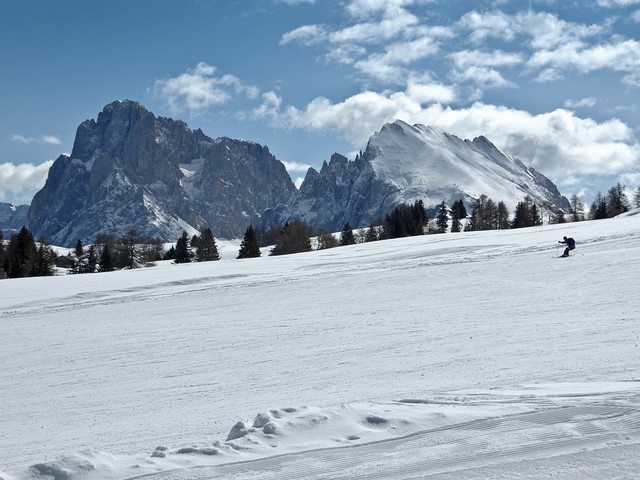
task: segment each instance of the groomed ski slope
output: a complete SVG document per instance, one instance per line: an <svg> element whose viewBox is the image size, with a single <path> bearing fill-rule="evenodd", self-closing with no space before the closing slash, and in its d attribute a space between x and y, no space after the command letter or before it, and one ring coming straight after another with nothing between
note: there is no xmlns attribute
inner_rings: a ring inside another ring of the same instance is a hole
<svg viewBox="0 0 640 480"><path fill-rule="evenodd" d="M640 213L613 219L517 230L461 233L399 239L281 257L235 260L237 245L223 244L221 262L179 265L162 262L153 268L102 274L0 281L0 478L13 480L38 478L71 479L374 479L513 479L638 478L640 460ZM578 245L572 257L556 260L562 235L574 236ZM226 438L239 420L245 424L234 429L237 439Z"/></svg>

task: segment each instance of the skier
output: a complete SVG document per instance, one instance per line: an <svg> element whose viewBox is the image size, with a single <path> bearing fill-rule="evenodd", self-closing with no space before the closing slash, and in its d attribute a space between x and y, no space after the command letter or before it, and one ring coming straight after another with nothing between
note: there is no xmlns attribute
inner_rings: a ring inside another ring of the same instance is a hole
<svg viewBox="0 0 640 480"><path fill-rule="evenodd" d="M575 241L573 238L564 236L562 241L559 241L559 243L564 244L568 245L567 246L564 251L563 255L560 256L563 257L568 257L569 255L569 251L575 249Z"/></svg>

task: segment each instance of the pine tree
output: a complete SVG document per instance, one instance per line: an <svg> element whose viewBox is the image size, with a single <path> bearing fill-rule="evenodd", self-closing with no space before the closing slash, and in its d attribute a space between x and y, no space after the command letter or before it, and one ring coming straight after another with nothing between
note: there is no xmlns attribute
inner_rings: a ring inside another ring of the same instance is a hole
<svg viewBox="0 0 640 480"><path fill-rule="evenodd" d="M463 200L457 200L452 204L451 209L451 217L452 221L451 228L451 232L456 233L462 231L462 225L460 221L462 218L466 218L466 210L462 201Z"/></svg>
<svg viewBox="0 0 640 480"><path fill-rule="evenodd" d="M165 260L174 260L175 258L175 246L172 245L166 253L163 258Z"/></svg>
<svg viewBox="0 0 640 480"><path fill-rule="evenodd" d="M311 233L311 227L302 220L298 218L290 222L286 222L281 230L275 245L269 254L273 256L311 251L311 243L310 239Z"/></svg>
<svg viewBox="0 0 640 480"><path fill-rule="evenodd" d="M340 243L339 241L340 246L343 246L355 244L356 242L352 228L348 222L343 225L340 237Z"/></svg>
<svg viewBox="0 0 640 480"><path fill-rule="evenodd" d="M78 239L76 245L75 250L75 254L76 258L80 259L84 254L83 244L82 243L80 239Z"/></svg>
<svg viewBox="0 0 640 480"><path fill-rule="evenodd" d="M496 219L497 223L497 229L506 229L510 228L509 219L509 211L507 205L503 201L499 201L497 207L497 215Z"/></svg>
<svg viewBox="0 0 640 480"><path fill-rule="evenodd" d="M337 247L340 245L339 242L332 233L327 232L322 234L318 237L318 244L317 249L320 250L328 249Z"/></svg>
<svg viewBox="0 0 640 480"><path fill-rule="evenodd" d="M219 260L220 258L215 238L210 228L206 227L201 233L196 243L196 257L198 262L215 261Z"/></svg>
<svg viewBox="0 0 640 480"><path fill-rule="evenodd" d="M92 244L88 249L87 256L87 263L85 267L84 273L93 273L96 271L97 261L97 256L95 248Z"/></svg>
<svg viewBox="0 0 640 480"><path fill-rule="evenodd" d="M636 208L640 208L640 185L639 185L636 190L633 197L634 205Z"/></svg>
<svg viewBox="0 0 640 480"><path fill-rule="evenodd" d="M187 232L184 230L181 236L176 243L174 263L187 263L191 262L191 253L189 247L189 240Z"/></svg>
<svg viewBox="0 0 640 480"><path fill-rule="evenodd" d="M252 224L248 226L244 234L243 240L242 240L237 258L239 259L260 257L261 253L258 241L257 233Z"/></svg>
<svg viewBox="0 0 640 480"><path fill-rule="evenodd" d="M378 239L378 232L376 227L372 224L370 224L370 225L366 231L365 236L365 242L370 242L379 240Z"/></svg>
<svg viewBox="0 0 640 480"><path fill-rule="evenodd" d="M457 218L460 220L465 219L467 216L467 212L464 203L462 199L459 199L453 203L451 209L452 213L452 217Z"/></svg>
<svg viewBox="0 0 640 480"><path fill-rule="evenodd" d="M628 199L625 192L626 187L622 185L618 182L617 184L609 189L607 197L607 202L608 216L613 217L626 212L629 210L629 204Z"/></svg>
<svg viewBox="0 0 640 480"><path fill-rule="evenodd" d="M114 266L111 252L108 243L104 243L100 257L98 266L100 272L109 272L114 270Z"/></svg>
<svg viewBox="0 0 640 480"><path fill-rule="evenodd" d="M2 232L0 229L0 278L4 277L5 271L6 250L5 248L4 241L4 237Z"/></svg>
<svg viewBox="0 0 640 480"><path fill-rule="evenodd" d="M7 255L9 262L9 269L8 276L11 278L22 278L30 275L34 267L37 252L37 248L32 234L24 225L18 234L13 235L10 240Z"/></svg>
<svg viewBox="0 0 640 480"><path fill-rule="evenodd" d="M47 243L45 239L40 239L31 273L32 276L52 276L55 272L55 255L52 249Z"/></svg>
<svg viewBox="0 0 640 480"><path fill-rule="evenodd" d="M535 203L533 203L531 207L530 213L530 217L529 221L531 226L541 226L542 224L542 219L539 213L538 214L538 209Z"/></svg>
<svg viewBox="0 0 640 480"><path fill-rule="evenodd" d="M589 214L589 218L592 220L604 219L608 217L608 208L606 199L602 196L601 192L597 192L597 193L591 206Z"/></svg>
<svg viewBox="0 0 640 480"><path fill-rule="evenodd" d="M529 226L529 207L526 201L518 202L515 210L513 219L511 224L511 228L521 228Z"/></svg>
<svg viewBox="0 0 640 480"><path fill-rule="evenodd" d="M437 217L436 218L436 233L446 233L448 226L448 213L446 204L444 200L443 200L440 205Z"/></svg>

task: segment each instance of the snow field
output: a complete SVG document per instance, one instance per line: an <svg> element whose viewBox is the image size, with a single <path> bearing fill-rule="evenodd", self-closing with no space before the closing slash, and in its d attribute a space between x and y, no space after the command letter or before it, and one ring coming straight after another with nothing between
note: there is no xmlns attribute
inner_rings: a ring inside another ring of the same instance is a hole
<svg viewBox="0 0 640 480"><path fill-rule="evenodd" d="M282 257L236 260L237 245L224 245L220 263L176 265L164 262L153 268L103 274L3 281L0 286L0 463L0 477L13 480L31 478L131 478L142 475L160 478L369 478L425 478L483 478L570 478L576 467L596 476L605 466L622 478L640 468L640 349L640 293L637 276L640 259L640 214L608 220L497 232L479 232L398 239ZM555 260L556 243L564 234L575 237L579 245L571 258ZM237 438L227 438L238 421Z"/></svg>

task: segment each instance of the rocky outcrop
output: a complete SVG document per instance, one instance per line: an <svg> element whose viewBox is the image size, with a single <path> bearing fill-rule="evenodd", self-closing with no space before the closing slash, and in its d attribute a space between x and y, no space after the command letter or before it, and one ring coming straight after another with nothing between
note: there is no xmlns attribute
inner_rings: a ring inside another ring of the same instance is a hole
<svg viewBox="0 0 640 480"><path fill-rule="evenodd" d="M183 230L191 231L209 226L219 238L239 238L250 223L259 224L262 211L288 202L296 189L283 164L270 153L267 147L252 142L227 138L210 139L201 130L190 130L184 122L154 115L136 101L117 101L106 106L96 120L88 120L79 125L71 155L62 155L52 165L45 185L34 197L28 215L30 230L46 236L55 245L73 245L80 238L84 243L93 241L99 232L120 236L133 226L144 235L174 242Z"/></svg>

